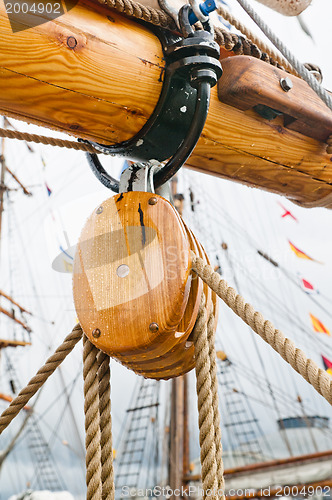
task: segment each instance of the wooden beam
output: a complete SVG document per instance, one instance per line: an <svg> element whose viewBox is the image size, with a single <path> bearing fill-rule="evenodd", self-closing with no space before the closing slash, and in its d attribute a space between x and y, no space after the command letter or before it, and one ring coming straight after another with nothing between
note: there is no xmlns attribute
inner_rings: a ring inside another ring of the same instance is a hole
<svg viewBox="0 0 332 500"><path fill-rule="evenodd" d="M29 342L12 340L2 339L0 339L0 349L10 347L18 347L30 345L32 344Z"/></svg>
<svg viewBox="0 0 332 500"><path fill-rule="evenodd" d="M9 169L7 165L5 166L6 170L12 177L16 182L22 189L24 194L28 196L32 196L32 193L25 187L14 173Z"/></svg>
<svg viewBox="0 0 332 500"><path fill-rule="evenodd" d="M226 500L245 500L253 498L268 498L288 496L292 495L292 491L295 492L293 497L301 495L305 498L308 496L313 496L318 487L325 489L328 495L332 484L332 480L328 479L330 480L305 483L300 483L287 485L283 486L262 488L258 490L248 488L243 490L245 494L239 495L225 495ZM320 490L320 494L324 495L324 491Z"/></svg>
<svg viewBox="0 0 332 500"><path fill-rule="evenodd" d="M36 16L22 15L16 21L17 31L13 33L6 14L4 3L0 2L0 110L3 114L70 133L76 136L111 144L128 139L140 130L151 114L158 100L162 84L163 57L160 42L148 28L88 0L81 0L68 13L54 20L48 19L47 14ZM277 119L271 123L250 111L241 111L219 101L216 88L214 87L207 122L200 140L187 166L194 169L284 195L306 206L322 205L332 207L332 158L326 154L326 144L284 128L281 121Z"/></svg>
<svg viewBox="0 0 332 500"><path fill-rule="evenodd" d="M239 467L231 468L225 470L223 475L230 477L234 477L268 469L274 469L279 468L283 466L288 466L314 462L332 458L332 450L328 450L326 451L320 452L281 459L251 464ZM201 481L201 474L197 474L195 475L189 475L184 479L190 481Z"/></svg>
<svg viewBox="0 0 332 500"><path fill-rule="evenodd" d="M6 169L4 152L5 150L5 140L3 137L1 140L0 167L0 256L1 254L1 249L2 227L2 220L4 209L4 192L6 191L5 180ZM5 118L3 121L3 127L6 128Z"/></svg>
<svg viewBox="0 0 332 500"><path fill-rule="evenodd" d="M30 333L31 331L30 327L27 324L16 318L13 312L9 311L8 310L1 307L0 308L0 313L4 314L11 319L17 323L25 329L26 331Z"/></svg>
<svg viewBox="0 0 332 500"><path fill-rule="evenodd" d="M13 401L13 397L3 393L0 393L0 399L7 402L11 403ZM27 405L22 408L26 411L31 411L32 408L29 406Z"/></svg>
<svg viewBox="0 0 332 500"><path fill-rule="evenodd" d="M0 292L0 296L2 296L12 303L14 305L18 307L21 312L24 312L30 315L32 315L32 313L27 310L23 307L17 302L9 295L4 292L1 289Z"/></svg>
<svg viewBox="0 0 332 500"><path fill-rule="evenodd" d="M170 487L173 492L178 489L180 492L183 485L183 435L184 430L183 423L184 383L184 377L177 377L172 380L171 407L170 434L169 461L169 480L168 482ZM171 497L172 500L175 500L177 497L174 493Z"/></svg>

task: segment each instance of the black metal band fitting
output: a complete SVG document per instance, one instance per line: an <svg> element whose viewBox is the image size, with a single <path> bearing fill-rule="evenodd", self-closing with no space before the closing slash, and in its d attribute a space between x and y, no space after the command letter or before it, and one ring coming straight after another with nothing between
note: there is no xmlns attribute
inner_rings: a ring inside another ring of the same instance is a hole
<svg viewBox="0 0 332 500"><path fill-rule="evenodd" d="M212 34L207 31L194 31L188 28L189 5L180 10L180 21L187 38L182 39L164 30L158 33L162 44L165 62L164 79L160 98L153 113L141 130L131 139L118 144L107 146L92 142L86 141L93 145L97 151L112 155L117 155L134 161L147 162L152 159L160 162L172 158L154 174L154 184L157 188L170 179L189 157L197 142L204 126L209 106L210 90L217 82L222 73L222 69L219 60L219 46L214 42ZM88 153L89 162L94 173L104 185L116 191L118 184L103 168L96 155Z"/></svg>

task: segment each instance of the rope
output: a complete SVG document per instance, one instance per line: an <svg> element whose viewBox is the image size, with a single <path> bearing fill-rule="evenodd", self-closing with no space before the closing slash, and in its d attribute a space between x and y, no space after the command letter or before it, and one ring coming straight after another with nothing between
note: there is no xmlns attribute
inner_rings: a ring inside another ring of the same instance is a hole
<svg viewBox="0 0 332 500"><path fill-rule="evenodd" d="M218 15L222 16L226 20L242 33L255 44L263 52L267 54L277 62L284 69L288 72L297 76L297 72L293 68L291 64L280 54L272 48L265 43L252 32L240 21L236 18L220 3L217 9Z"/></svg>
<svg viewBox="0 0 332 500"><path fill-rule="evenodd" d="M69 335L65 339L63 343L57 348L55 352L38 371L36 375L30 380L26 387L22 389L18 395L10 404L0 417L0 434L4 431L9 424L17 415L42 386L72 350L82 337L83 332L79 324L77 324Z"/></svg>
<svg viewBox="0 0 332 500"><path fill-rule="evenodd" d="M111 404L110 401L110 360L108 355L100 351L97 358L99 367L98 371L99 389L99 402L100 424L101 438L100 436L101 456L101 462L102 500L112 500L115 494L113 462L112 435Z"/></svg>
<svg viewBox="0 0 332 500"><path fill-rule="evenodd" d="M218 387L217 370L215 344L215 331L214 327L215 319L213 312L211 312L207 326L207 336L209 347L210 369L211 385L214 419L213 418L214 427L216 451L217 478L218 486L218 491L225 491L225 485L223 473L224 473L224 468L222 456L221 426L219 408Z"/></svg>
<svg viewBox="0 0 332 500"><path fill-rule="evenodd" d="M303 351L295 346L291 340L285 337L281 331L275 328L271 322L265 320L261 313L257 312L252 305L246 303L241 295L240 295L223 280L218 273L214 272L211 266L205 264L203 260L191 252L192 262L192 268L205 283L256 333L287 361L302 377L314 387L316 391L320 394L332 405L332 380L326 372L320 368L314 361L307 357Z"/></svg>
<svg viewBox="0 0 332 500"><path fill-rule="evenodd" d="M99 386L97 374L98 370L98 365L97 356L99 351L84 334L83 341L83 367L84 389L84 407L85 417L86 445L86 468L87 500L99 500L102 498L101 459L101 450L100 441L101 437L99 407Z"/></svg>
<svg viewBox="0 0 332 500"><path fill-rule="evenodd" d="M267 37L283 55L286 59L293 67L297 72L308 84L328 107L332 110L332 100L328 92L321 86L317 80L293 55L285 45L272 31L259 15L256 13L247 0L237 0L241 6L259 27L261 30Z"/></svg>
<svg viewBox="0 0 332 500"><path fill-rule="evenodd" d="M326 150L327 154L332 154L332 134L327 140L327 148Z"/></svg>
<svg viewBox="0 0 332 500"><path fill-rule="evenodd" d="M193 337L195 352L196 389L198 398L199 427L200 456L203 493L203 499L208 496L212 499L217 499L218 482L217 475L216 447L215 416L212 392L211 369L209 351L209 346L207 328L207 319L204 293L193 332ZM207 496L207 492L212 493Z"/></svg>
<svg viewBox="0 0 332 500"><path fill-rule="evenodd" d="M155 25L177 31L176 24L171 16L161 10L151 7L145 6L133 0L98 0L98 2L127 15L134 18L142 19ZM238 55L246 54L261 59L275 66L282 68L278 62L274 60L272 55L268 55L270 51L262 52L255 43L253 43L250 39L246 39L219 27L214 26L216 42L228 51L233 51Z"/></svg>
<svg viewBox="0 0 332 500"><path fill-rule="evenodd" d="M143 5L138 2L131 0L98 0L98 2L109 7L127 15L128 16L133 17L144 20L155 25L170 29L172 30L177 29L174 20L168 15L164 12L160 10L155 9L152 7Z"/></svg>
<svg viewBox="0 0 332 500"><path fill-rule="evenodd" d="M58 138L54 138L50 137L16 131L0 128L0 137L19 140L29 142L40 143L45 145L49 145L58 147L83 151L98 154L100 154L100 151L98 151L87 143L71 141Z"/></svg>

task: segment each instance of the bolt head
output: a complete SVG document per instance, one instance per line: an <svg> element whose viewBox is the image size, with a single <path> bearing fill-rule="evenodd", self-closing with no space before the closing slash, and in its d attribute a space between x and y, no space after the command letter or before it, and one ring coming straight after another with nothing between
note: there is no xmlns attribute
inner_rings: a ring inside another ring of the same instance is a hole
<svg viewBox="0 0 332 500"><path fill-rule="evenodd" d="M288 77L280 79L280 82L279 82L282 89L283 90L286 92L290 91L292 89L293 85L293 84L290 78Z"/></svg>
<svg viewBox="0 0 332 500"><path fill-rule="evenodd" d="M95 338L99 338L101 334L101 332L99 328L97 328L92 331L92 336Z"/></svg>
<svg viewBox="0 0 332 500"><path fill-rule="evenodd" d="M77 45L77 41L75 37L73 36L69 36L67 39L67 45L70 49L74 49Z"/></svg>
<svg viewBox="0 0 332 500"><path fill-rule="evenodd" d="M153 205L157 204L157 200L158 201L156 197L151 197L148 201L149 205Z"/></svg>
<svg viewBox="0 0 332 500"><path fill-rule="evenodd" d="M103 211L103 207L101 206L99 206L96 211L97 214L101 214Z"/></svg>
<svg viewBox="0 0 332 500"><path fill-rule="evenodd" d="M151 323L149 326L150 331L155 333L156 332L159 330L159 325L156 323Z"/></svg>

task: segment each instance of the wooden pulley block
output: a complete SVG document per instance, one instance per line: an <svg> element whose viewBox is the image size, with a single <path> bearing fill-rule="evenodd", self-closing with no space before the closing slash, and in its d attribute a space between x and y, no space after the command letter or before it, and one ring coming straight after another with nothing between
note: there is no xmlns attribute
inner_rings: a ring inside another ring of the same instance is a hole
<svg viewBox="0 0 332 500"><path fill-rule="evenodd" d="M186 373L192 369L195 365L193 342L187 340L195 325L203 291L203 282L193 271L190 291L187 305L184 313L175 333L176 343L168 352L161 356L156 357L155 359L142 362L136 362L124 363L127 367L149 378L169 378ZM199 248L192 234L183 221L182 221L186 230L191 250L197 254L200 252Z"/></svg>
<svg viewBox="0 0 332 500"><path fill-rule="evenodd" d="M218 303L216 294L193 272L191 287L190 297L194 288L196 290L195 301L191 307L189 299L186 309L187 315L189 308L192 315L190 322L192 325L191 329L181 336L179 342L167 353L152 360L148 360L140 363L136 362L132 363L123 363L129 368L133 370L137 373L147 378L158 379L170 379L184 374L192 370L195 366L195 352L192 334L193 327L196 322L200 303L201 303L202 293L205 293L206 321L208 321L212 311L214 318L214 322L213 327L216 332L218 317ZM207 264L210 264L204 249L192 233L183 222L187 232L191 248L196 254L203 258Z"/></svg>
<svg viewBox="0 0 332 500"><path fill-rule="evenodd" d="M206 300L207 318L217 306L213 293L191 269L190 250L209 264L205 251L171 204L158 195L142 192L129 192L118 195L103 202L88 219L82 231L78 244L74 261L73 288L75 306L79 320L85 333L98 348L115 358L128 368L148 378L167 379L185 374L195 366L194 344L191 335L196 322L203 292Z"/></svg>
<svg viewBox="0 0 332 500"><path fill-rule="evenodd" d="M88 219L82 231L78 244L74 262L73 285L74 303L80 323L85 333L98 348L122 362L140 362L161 356L170 351L179 340L175 334L185 312L191 288L192 277L191 272L190 247L186 231L177 212L170 203L158 195L142 192L129 192L117 195L103 202Z"/></svg>

